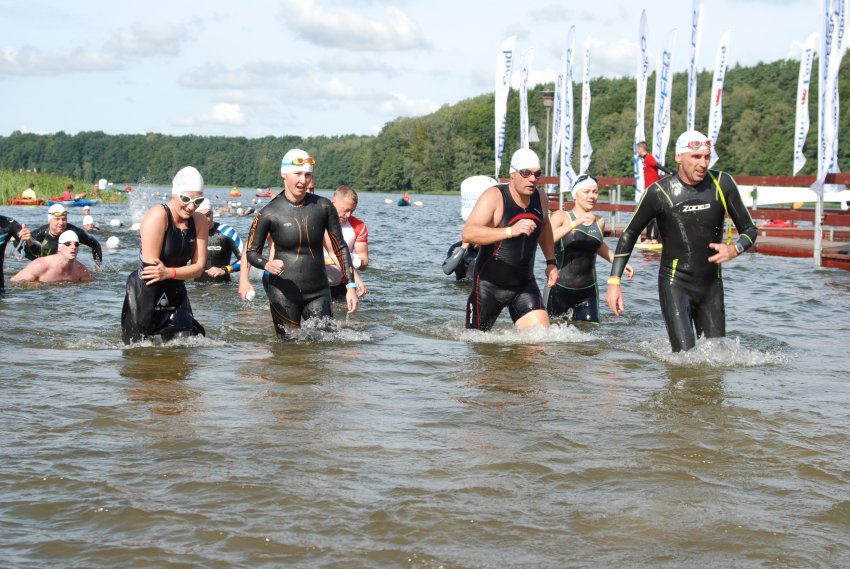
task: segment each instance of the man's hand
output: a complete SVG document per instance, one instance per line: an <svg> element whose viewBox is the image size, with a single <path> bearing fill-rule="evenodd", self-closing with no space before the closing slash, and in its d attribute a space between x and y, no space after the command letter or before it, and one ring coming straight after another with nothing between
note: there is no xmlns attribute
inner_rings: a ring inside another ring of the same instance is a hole
<svg viewBox="0 0 850 569"><path fill-rule="evenodd" d="M732 259L738 256L737 250L735 248L734 244L727 245L722 243L709 243L709 247L717 252L717 253L709 257L707 261L714 263L722 263Z"/></svg>
<svg viewBox="0 0 850 569"><path fill-rule="evenodd" d="M619 284L609 284L606 293L606 301L611 311L617 316L621 316L624 311L624 302L621 287Z"/></svg>
<svg viewBox="0 0 850 569"><path fill-rule="evenodd" d="M220 277L226 273L225 269L218 267L211 267L205 271L208 276L214 278Z"/></svg>

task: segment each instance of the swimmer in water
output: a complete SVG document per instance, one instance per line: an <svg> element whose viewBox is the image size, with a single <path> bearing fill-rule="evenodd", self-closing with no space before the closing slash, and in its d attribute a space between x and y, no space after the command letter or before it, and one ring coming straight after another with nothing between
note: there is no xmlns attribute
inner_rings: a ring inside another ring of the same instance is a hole
<svg viewBox="0 0 850 569"><path fill-rule="evenodd" d="M205 270L195 281L202 282L230 282L232 273L240 271L243 249L241 240L235 229L228 225L214 221L210 202L206 197L196 211L203 215L208 225L207 258ZM230 265L231 257L236 257L237 261Z"/></svg>
<svg viewBox="0 0 850 569"><path fill-rule="evenodd" d="M313 175L314 159L301 149L292 149L283 156L280 169L284 191L273 199L254 218L247 242L247 260L255 267L268 271L267 289L272 317L276 332L283 336L300 327L302 320L331 316L331 299L323 253L324 235L328 232L332 254L344 271L348 313L355 312L358 304L357 288L350 254L342 234L338 215L331 201L307 190ZM269 235L274 243L274 256L263 257L263 250Z"/></svg>
<svg viewBox="0 0 850 569"><path fill-rule="evenodd" d="M12 282L90 282L94 280L89 270L76 259L79 248L79 240L76 234L70 230L65 230L58 239L58 252L52 255L37 258L12 277Z"/></svg>
<svg viewBox="0 0 850 569"><path fill-rule="evenodd" d="M554 287L558 275L554 253L552 230L549 221L547 195L536 185L542 174L538 157L531 149L519 149L513 154L510 165L510 182L489 188L478 199L462 230L462 240L480 247L471 291L466 306L466 328L486 331L492 327L503 308L508 307L511 317L517 328L549 327L549 320L533 271L536 249L540 247L546 259L547 286Z"/></svg>
<svg viewBox="0 0 850 569"><path fill-rule="evenodd" d="M697 337L716 338L725 336L725 312L721 265L753 247L758 231L741 199L736 183L728 173L708 169L712 145L711 140L698 131L686 131L679 136L676 143L677 174L666 177L649 187L617 244L606 296L608 307L618 316L625 311L620 279L640 233L651 220L657 219L663 244L658 283L660 304L673 353L694 348ZM724 217L728 213L735 225L739 235L735 243L731 243L731 230L725 244L723 240Z"/></svg>
<svg viewBox="0 0 850 569"><path fill-rule="evenodd" d="M20 224L15 220L6 216L0 215L0 293L4 293L4 278L3 269L5 258L5 252L10 237L13 237L17 243L17 248L21 250L25 254L31 250L37 251L37 246L32 238L31 232L24 224ZM33 257L38 256L33 253Z"/></svg>
<svg viewBox="0 0 850 569"><path fill-rule="evenodd" d="M195 210L203 203L204 180L194 167L186 166L177 173L172 184L172 198L168 203L155 205L146 212L140 229L141 241L140 267L128 277L122 316L122 334L125 345L158 335L164 341L181 336L205 335L204 328L194 318L184 281L196 278L202 274L206 266L208 225L207 219Z"/></svg>
<svg viewBox="0 0 850 569"><path fill-rule="evenodd" d="M576 180L572 188L574 207L569 211L557 210L550 218L556 247L559 272L557 285L550 289L547 299L547 308L550 318L565 317L572 310L571 320L599 323L599 298L595 265L597 255L613 263L614 253L603 241L605 219L594 215L593 210L598 200L599 192L596 177L581 174ZM633 269L627 264L625 269L628 279L632 279Z"/></svg>
<svg viewBox="0 0 850 569"><path fill-rule="evenodd" d="M99 267L102 261L102 249L100 243L93 237L87 233L84 229L68 223L68 212L62 204L52 204L48 210L48 223L38 228L32 232L32 238L37 246L26 250L26 257L33 260L39 256L46 256L58 252L58 238L66 230L74 231L77 235L81 244L90 247L95 265Z"/></svg>

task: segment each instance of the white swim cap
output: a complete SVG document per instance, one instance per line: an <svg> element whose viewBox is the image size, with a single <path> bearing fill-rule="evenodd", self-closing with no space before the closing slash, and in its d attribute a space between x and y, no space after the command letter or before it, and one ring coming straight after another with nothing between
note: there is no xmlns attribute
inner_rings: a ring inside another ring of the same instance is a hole
<svg viewBox="0 0 850 569"><path fill-rule="evenodd" d="M136 222L132 224L130 229L134 231L136 231L140 230L141 224L140 222Z"/></svg>
<svg viewBox="0 0 850 569"><path fill-rule="evenodd" d="M288 151L282 158L280 172L283 176L283 174L299 172L312 172L315 161L306 151L296 148Z"/></svg>
<svg viewBox="0 0 850 569"><path fill-rule="evenodd" d="M238 208L236 211L237 215L242 216L244 212L242 208Z"/></svg>
<svg viewBox="0 0 850 569"><path fill-rule="evenodd" d="M196 211L201 212L210 211L211 209L211 203L209 199L205 197L200 206L197 207Z"/></svg>
<svg viewBox="0 0 850 569"><path fill-rule="evenodd" d="M58 217L64 214L64 215L68 214L66 208L61 204L54 204L49 207L48 212L48 218L53 217Z"/></svg>
<svg viewBox="0 0 850 569"><path fill-rule="evenodd" d="M92 216L91 215L88 215L84 216L83 221L82 220L83 225L92 225L94 224L94 220Z"/></svg>
<svg viewBox="0 0 850 569"><path fill-rule="evenodd" d="M198 170L191 166L187 166L178 171L172 182L172 194L188 192L204 192L204 182L203 178Z"/></svg>
<svg viewBox="0 0 850 569"><path fill-rule="evenodd" d="M115 218L113 219L111 219L109 223L111 227L119 227L123 224L122 223L119 219Z"/></svg>
<svg viewBox="0 0 850 569"><path fill-rule="evenodd" d="M540 163L539 158L533 150L526 148L519 148L512 156L510 164L510 172L517 172L524 169L540 169Z"/></svg>
<svg viewBox="0 0 850 569"><path fill-rule="evenodd" d="M112 248L110 249L118 248L120 244L119 238L116 236L111 236L107 239L106 244L107 248Z"/></svg>
<svg viewBox="0 0 850 569"><path fill-rule="evenodd" d="M590 175L584 174L585 175L578 176L571 190L573 194L582 189L598 187L597 181L595 177Z"/></svg>
<svg viewBox="0 0 850 569"><path fill-rule="evenodd" d="M58 240L58 244L63 244L67 242L72 241L79 242L79 239L76 233L72 230L66 230L59 236Z"/></svg>
<svg viewBox="0 0 850 569"><path fill-rule="evenodd" d="M710 150L712 145L710 139L698 131L693 130L684 132L677 138L676 145L676 154L679 154L697 151L704 147L706 150Z"/></svg>

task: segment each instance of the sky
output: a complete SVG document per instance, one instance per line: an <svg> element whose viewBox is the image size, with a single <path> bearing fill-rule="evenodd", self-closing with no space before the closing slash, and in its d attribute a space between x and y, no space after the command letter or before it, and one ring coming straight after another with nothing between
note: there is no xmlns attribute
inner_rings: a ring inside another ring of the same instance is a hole
<svg viewBox="0 0 850 569"><path fill-rule="evenodd" d="M494 91L496 58L502 40L516 34L518 55L535 48L529 83L553 82L559 68L569 27L575 25L578 57L574 81L580 82L585 42L591 42L590 77L635 76L640 15L646 9L652 71L669 29L677 28L673 64L677 72L688 69L692 0L619 1L487 0L476 2L437 0L149 0L134 2L97 0L0 0L0 136L17 131L37 133L103 131L109 134L160 133L178 135L261 137L265 136L372 135L398 116L420 116L469 98ZM730 65L800 57L802 42L819 27L819 0L704 0L704 28L697 67L712 71L719 38L731 29ZM672 89L688 89L682 81Z"/></svg>

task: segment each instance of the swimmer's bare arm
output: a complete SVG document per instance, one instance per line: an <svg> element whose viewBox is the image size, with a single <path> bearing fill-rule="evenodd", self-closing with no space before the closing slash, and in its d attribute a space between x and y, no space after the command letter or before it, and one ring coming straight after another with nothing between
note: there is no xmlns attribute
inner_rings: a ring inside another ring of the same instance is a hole
<svg viewBox="0 0 850 569"><path fill-rule="evenodd" d="M41 257L32 261L11 278L11 282L35 282L39 281L40 276L46 272L48 268L47 257Z"/></svg>
<svg viewBox="0 0 850 569"><path fill-rule="evenodd" d="M239 278L238 294L242 300L247 300L246 296L249 292L254 291L254 289L250 282L250 272L251 266L247 259L247 248L245 248L242 253L241 260L241 266Z"/></svg>

